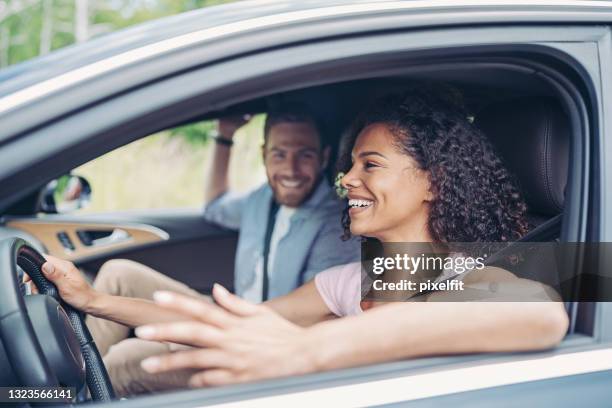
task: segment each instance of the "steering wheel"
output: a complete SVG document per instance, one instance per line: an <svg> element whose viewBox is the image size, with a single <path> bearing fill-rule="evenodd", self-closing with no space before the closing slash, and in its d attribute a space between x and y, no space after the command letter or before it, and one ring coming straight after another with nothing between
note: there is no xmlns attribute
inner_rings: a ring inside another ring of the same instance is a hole
<svg viewBox="0 0 612 408"><path fill-rule="evenodd" d="M11 238L0 242L0 332L7 358L20 385L28 387L71 386L80 390L86 382L93 400L100 401L109 401L115 398L114 393L106 368L84 321L83 315L62 300L54 284L48 281L41 271L42 266L46 261L43 256L23 240L18 238ZM23 285L18 276L17 265L30 276L39 291L40 295L23 296Z"/></svg>

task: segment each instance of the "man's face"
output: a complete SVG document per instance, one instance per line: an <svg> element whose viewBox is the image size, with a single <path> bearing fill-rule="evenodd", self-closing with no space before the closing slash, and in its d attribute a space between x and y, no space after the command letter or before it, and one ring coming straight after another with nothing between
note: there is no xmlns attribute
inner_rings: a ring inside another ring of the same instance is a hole
<svg viewBox="0 0 612 408"><path fill-rule="evenodd" d="M329 148L322 149L319 136L315 127L309 123L278 123L270 128L264 148L264 162L269 183L273 191L275 199L279 204L291 207L298 207L310 196L316 186L320 176L327 163L329 156Z"/></svg>

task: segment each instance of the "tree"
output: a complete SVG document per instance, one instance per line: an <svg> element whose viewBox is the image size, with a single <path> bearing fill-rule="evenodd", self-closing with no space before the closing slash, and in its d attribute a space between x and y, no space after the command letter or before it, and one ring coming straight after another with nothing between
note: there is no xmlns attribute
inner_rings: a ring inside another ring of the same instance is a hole
<svg viewBox="0 0 612 408"><path fill-rule="evenodd" d="M233 0L0 0L0 67L15 64L77 42L81 42L101 34L113 31L150 20L212 5L226 3Z"/></svg>

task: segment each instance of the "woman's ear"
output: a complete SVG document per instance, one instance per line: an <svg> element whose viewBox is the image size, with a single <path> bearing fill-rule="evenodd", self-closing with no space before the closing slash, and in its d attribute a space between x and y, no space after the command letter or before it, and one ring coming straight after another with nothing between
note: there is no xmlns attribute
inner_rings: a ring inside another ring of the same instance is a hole
<svg viewBox="0 0 612 408"><path fill-rule="evenodd" d="M434 197L434 195L430 188L428 188L425 197L425 201L429 202L433 201Z"/></svg>
<svg viewBox="0 0 612 408"><path fill-rule="evenodd" d="M430 178L430 174L428 171L426 177L427 188L425 196L425 200L426 202L430 202L434 200L435 196L432 190L432 186Z"/></svg>

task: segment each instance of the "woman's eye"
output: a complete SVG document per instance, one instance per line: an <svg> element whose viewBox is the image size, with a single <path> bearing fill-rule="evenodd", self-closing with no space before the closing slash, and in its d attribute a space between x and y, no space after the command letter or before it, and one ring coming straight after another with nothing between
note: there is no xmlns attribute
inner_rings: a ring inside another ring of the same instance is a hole
<svg viewBox="0 0 612 408"><path fill-rule="evenodd" d="M367 169L376 167L380 167L378 165L372 162L366 162L365 164L365 168Z"/></svg>

